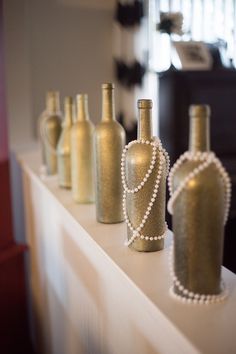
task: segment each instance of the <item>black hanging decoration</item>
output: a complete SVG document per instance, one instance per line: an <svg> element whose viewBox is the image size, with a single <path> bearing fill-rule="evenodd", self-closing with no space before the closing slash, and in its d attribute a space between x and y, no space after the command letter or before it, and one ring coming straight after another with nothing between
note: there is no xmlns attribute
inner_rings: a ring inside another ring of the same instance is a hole
<svg viewBox="0 0 236 354"><path fill-rule="evenodd" d="M160 32L169 34L169 36L172 32L173 26L173 20L168 18L164 18L157 26L157 28Z"/></svg>
<svg viewBox="0 0 236 354"><path fill-rule="evenodd" d="M117 116L117 119L124 128L125 128L126 132L126 143L127 145L130 141L138 139L137 138L137 122L135 122L131 129L127 129L125 126L124 118L124 114L121 112L119 112Z"/></svg>
<svg viewBox="0 0 236 354"><path fill-rule="evenodd" d="M142 80L145 73L145 67L137 61L134 61L133 64L129 65L124 62L120 60L116 60L115 62L116 68L116 76L120 83L124 86L128 88L130 88L134 86L134 85L138 85L141 86L142 84Z"/></svg>
<svg viewBox="0 0 236 354"><path fill-rule="evenodd" d="M122 30L122 34L124 37L134 28L138 28L141 24L142 19L144 16L144 9L143 0L135 0L123 3L125 2L117 0L117 3L114 18L118 25ZM137 86L141 86L142 84L146 69L144 65L134 58L132 62L126 62L125 58L115 58L114 69L115 67L115 74L118 82L120 83L124 90L127 89L131 91ZM137 139L137 123L135 123L135 116L133 122L133 126L129 128L125 126L125 112L121 110L118 115L119 120L126 130L127 143L132 140Z"/></svg>
<svg viewBox="0 0 236 354"><path fill-rule="evenodd" d="M135 25L139 25L143 16L144 16L143 5L141 1L137 0L136 0L131 4L123 4L119 2L118 1L115 17L116 21L120 23L122 26L127 27L131 27Z"/></svg>

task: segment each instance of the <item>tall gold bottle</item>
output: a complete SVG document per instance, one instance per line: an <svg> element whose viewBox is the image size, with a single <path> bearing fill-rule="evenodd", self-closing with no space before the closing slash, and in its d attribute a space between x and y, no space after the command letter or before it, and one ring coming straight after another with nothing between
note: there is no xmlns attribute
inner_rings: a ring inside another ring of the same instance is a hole
<svg viewBox="0 0 236 354"><path fill-rule="evenodd" d="M42 113L40 117L39 124L40 133L42 144L42 153L43 163L46 164L47 172L50 176L57 173L57 163L56 148L60 134L61 130L61 116L60 107L59 92L55 91L48 91L46 97L46 110Z"/></svg>
<svg viewBox="0 0 236 354"><path fill-rule="evenodd" d="M188 290L198 294L218 294L221 290L220 281L223 247L224 225L224 212L225 204L224 199L225 187L219 172L214 163L210 165L189 181L176 200L173 205L174 258L174 272L181 284ZM210 147L209 138L209 120L210 110L208 106L200 105L195 105L190 107L190 130L189 151L193 153L202 152L209 152ZM200 165L201 161L187 160L177 170L173 177L173 192L180 185L193 169ZM181 295L181 291L175 285L174 290L177 294Z"/></svg>
<svg viewBox="0 0 236 354"><path fill-rule="evenodd" d="M88 106L88 95L77 95L77 117L71 131L71 157L72 195L75 202L80 203L90 203L94 202L95 198L94 183L94 155L93 142L94 126L89 119Z"/></svg>
<svg viewBox="0 0 236 354"><path fill-rule="evenodd" d="M143 187L138 193L132 194L127 194L126 205L127 214L131 223L135 229L139 226L144 216L145 212L152 197L159 167L160 165L160 152L158 152L154 169ZM135 188L142 181L150 167L150 163L152 159L152 148L150 145L142 144L133 144L128 150L126 158L126 167L125 165L127 185L131 188ZM149 216L142 230L142 234L145 236L153 237L161 235L165 232L166 227L165 220L166 192L166 161L163 165L163 170L156 199L153 205ZM151 112L152 108L152 101L147 99L142 99L138 101L139 116L138 123L138 140L153 141ZM163 249L164 245L164 239L156 240L151 240L153 241L137 238L128 246L138 251L145 251L143 252L157 251ZM132 238L132 232L128 227L128 239Z"/></svg>
<svg viewBox="0 0 236 354"><path fill-rule="evenodd" d="M42 160L42 163L45 167L46 165L46 154L44 141L43 137L44 138L42 130L43 128L43 123L46 118L48 115L48 104L49 98L51 94L51 91L50 91L46 93L46 103L44 111L40 114L38 121L38 136L40 140L40 144Z"/></svg>
<svg viewBox="0 0 236 354"><path fill-rule="evenodd" d="M125 132L121 125L117 122L115 117L114 94L114 85L110 83L102 84L102 121L96 126L95 133L95 155L96 177L96 205L97 221L105 223L115 223L122 222L124 218L122 210L122 197L121 168L120 162L122 153L125 143Z"/></svg>
<svg viewBox="0 0 236 354"><path fill-rule="evenodd" d="M64 105L65 117L62 126L62 130L58 144L57 148L58 166L58 174L59 186L65 188L71 188L71 131L73 111L73 101L72 97L67 96L69 97L65 97Z"/></svg>

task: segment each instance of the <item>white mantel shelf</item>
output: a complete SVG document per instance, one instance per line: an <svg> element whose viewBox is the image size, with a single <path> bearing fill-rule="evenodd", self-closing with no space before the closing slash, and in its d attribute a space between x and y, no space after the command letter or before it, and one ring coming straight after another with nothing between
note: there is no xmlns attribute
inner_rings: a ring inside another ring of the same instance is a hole
<svg viewBox="0 0 236 354"><path fill-rule="evenodd" d="M40 178L40 161L38 152L28 152L18 157L23 169L24 193L27 235L30 251L29 271L34 319L35 344L46 353L63 354L80 354L85 353L98 354L149 354L153 353L180 354L204 353L209 354L236 354L236 275L223 267L222 274L231 295L225 303L209 305L191 305L179 303L168 294L171 283L168 266L168 247L172 236L169 232L164 251L154 253L141 253L135 252L124 246L126 227L124 223L108 225L95 222L95 205L77 205L72 201L70 191L58 188L56 176Z"/></svg>

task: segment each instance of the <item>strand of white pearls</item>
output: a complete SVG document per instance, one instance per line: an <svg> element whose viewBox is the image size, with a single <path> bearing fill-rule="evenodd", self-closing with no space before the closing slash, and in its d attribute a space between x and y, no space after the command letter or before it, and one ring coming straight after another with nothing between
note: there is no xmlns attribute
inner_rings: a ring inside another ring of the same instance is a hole
<svg viewBox="0 0 236 354"><path fill-rule="evenodd" d="M152 195L147 208L145 212L142 220L138 227L135 229L132 225L130 220L129 219L126 208L126 192L128 191L124 191L123 198L123 210L125 221L127 224L129 228L133 233L131 238L129 239L133 241L131 243L138 237L140 237L140 232L143 228L149 216L152 209L152 207L156 199L158 191L163 168L163 164L164 160L162 155L160 159L160 164L158 169L157 176L154 187Z"/></svg>
<svg viewBox="0 0 236 354"><path fill-rule="evenodd" d="M192 304L197 305L195 304L206 305L216 303L224 302L228 295L228 290L222 280L221 285L221 292L222 293L213 295L205 294L201 294L195 293L191 291L184 287L176 276L174 272L173 259L174 259L173 250L173 242L170 247L169 258L169 265L171 274L173 281L173 285L170 289L170 294L175 298L179 300L184 303ZM175 293L174 288L174 287L178 288L178 289L181 294L181 295Z"/></svg>
<svg viewBox="0 0 236 354"><path fill-rule="evenodd" d="M167 175L169 171L169 157L167 153L163 147L159 139L152 141L144 140L142 139L133 141L127 145L125 147L122 154L121 165L121 172L122 182L124 190L123 197L123 212L125 221L129 228L132 232L132 237L124 243L127 247L138 237L145 240L149 241L160 240L164 238L168 228L166 223L165 230L162 235L156 236L144 236L141 232L150 214L153 205L156 199L163 170L163 165L166 160L167 171ZM148 170L145 176L141 182L137 187L131 189L127 187L125 172L125 164L126 154L129 148L135 144L144 144L152 146L153 150L151 162ZM136 193L141 190L152 172L155 165L156 159L157 149L160 154L160 164L157 172L157 176L155 182L152 195L148 204L147 208L141 221L138 227L134 228L129 219L126 208L126 193L132 194Z"/></svg>
<svg viewBox="0 0 236 354"><path fill-rule="evenodd" d="M173 205L179 195L192 178L196 177L197 175L205 169L211 164L214 163L220 174L220 175L224 182L225 188L225 206L224 225L228 218L230 206L231 192L231 184L230 179L227 173L219 160L213 152L199 152L195 153L189 152L185 152L176 162L172 168L169 175L168 182L169 189L171 197L168 203L168 211L173 215ZM226 299L228 295L228 291L223 282L221 286L222 289L220 294L215 295L203 294L197 294L185 288L181 283L174 272L173 259L173 243L170 248L169 258L171 275L173 280L173 285L170 290L171 295L175 298L185 303L192 304L209 304L222 302ZM173 193L173 178L176 171L182 164L185 160L202 161L202 163L191 172L189 174ZM181 294L181 295L175 293L174 288L175 286Z"/></svg>
<svg viewBox="0 0 236 354"><path fill-rule="evenodd" d="M128 246L136 239L134 238L140 237L140 239L148 241L155 241L160 240L165 238L168 228L168 226L166 222L165 223L165 228L163 234L162 234L158 236L145 236L142 234L138 233L134 233L131 237L130 239L125 241L125 245Z"/></svg>
<svg viewBox="0 0 236 354"><path fill-rule="evenodd" d="M122 154L121 165L121 174L122 182L124 190L128 193L132 193L132 194L136 193L141 189L142 189L145 184L150 176L154 168L156 160L157 154L157 149L159 145L157 140L152 142L148 141L150 140L146 140L140 139L142 140L136 140L132 141L127 145L125 147ZM125 172L125 164L126 154L129 148L135 144L144 144L152 146L152 156L151 160L150 165L143 179L138 186L137 186L132 189L129 188L126 181Z"/></svg>
<svg viewBox="0 0 236 354"><path fill-rule="evenodd" d="M225 187L225 205L224 224L226 223L228 218L230 206L231 194L231 184L230 179L228 174L222 165L220 161L213 152L196 152L198 153L185 152L176 162L169 173L168 184L170 194L170 198L167 207L170 214L173 214L173 205L178 197L182 191L190 181L190 180L194 178L211 164L215 164L215 165L219 172L222 179L223 179ZM177 189L173 193L173 178L176 171L182 164L185 160L202 161L202 163L191 172L189 174L180 184Z"/></svg>

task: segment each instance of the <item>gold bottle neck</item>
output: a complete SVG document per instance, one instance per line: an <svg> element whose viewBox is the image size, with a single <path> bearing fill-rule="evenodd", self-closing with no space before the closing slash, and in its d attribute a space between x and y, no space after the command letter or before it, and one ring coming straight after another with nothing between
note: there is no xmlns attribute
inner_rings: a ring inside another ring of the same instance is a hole
<svg viewBox="0 0 236 354"><path fill-rule="evenodd" d="M138 130L138 139L151 140L152 136L152 112L151 108L139 108Z"/></svg>
<svg viewBox="0 0 236 354"><path fill-rule="evenodd" d="M51 115L55 115L60 114L60 101L59 92L55 91L51 91L47 93L46 100L46 108L47 112Z"/></svg>
<svg viewBox="0 0 236 354"><path fill-rule="evenodd" d="M63 127L70 127L72 125L73 117L73 101L72 97L67 97L65 98L64 107L64 116Z"/></svg>
<svg viewBox="0 0 236 354"><path fill-rule="evenodd" d="M82 95L77 95L76 103L77 105L77 121L85 121L89 120L88 105L88 96L84 94L83 95L81 94Z"/></svg>
<svg viewBox="0 0 236 354"><path fill-rule="evenodd" d="M209 121L209 113L207 112L196 112L196 114L190 116L190 126L189 147L189 151L194 152L206 152L210 150Z"/></svg>
<svg viewBox="0 0 236 354"><path fill-rule="evenodd" d="M116 119L115 116L115 112L114 93L114 85L112 84L106 84L102 85L102 121L113 121Z"/></svg>

